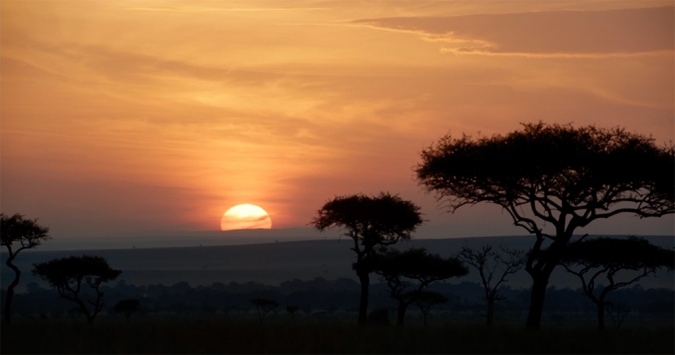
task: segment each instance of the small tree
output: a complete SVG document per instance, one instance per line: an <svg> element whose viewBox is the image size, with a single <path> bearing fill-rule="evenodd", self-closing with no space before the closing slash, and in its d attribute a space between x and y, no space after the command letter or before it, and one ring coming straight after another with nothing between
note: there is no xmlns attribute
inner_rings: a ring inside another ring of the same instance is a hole
<svg viewBox="0 0 675 355"><path fill-rule="evenodd" d="M493 251L491 245L485 245L478 249L474 249L464 246L458 255L459 259L475 268L479 273L485 294L485 299L487 303L487 311L484 315L488 326L492 326L494 318L494 302L507 299L499 295L499 288L502 283L507 282L506 277L517 272L522 269L526 259L526 255L522 251L512 250L502 247L500 253ZM497 280L494 284L493 280Z"/></svg>
<svg viewBox="0 0 675 355"><path fill-rule="evenodd" d="M598 324L598 329L605 329L604 315L606 306L610 304L606 299L607 295L614 290L624 287L636 282L647 275L655 273L659 268L673 269L675 261L675 252L651 244L643 238L631 237L627 239L602 238L584 239L570 245L561 263L568 272L577 276L582 284L583 293L597 306ZM596 280L604 274L608 284L597 291ZM623 279L619 281L619 275L622 271Z"/></svg>
<svg viewBox="0 0 675 355"><path fill-rule="evenodd" d="M128 324L130 316L137 312L140 308L140 304L139 300L135 299L127 299L119 301L114 307L113 310L118 314L124 316Z"/></svg>
<svg viewBox="0 0 675 355"><path fill-rule="evenodd" d="M619 214L634 214L641 218L662 216L675 213L675 146L658 147L653 138L628 132L621 128L603 129L590 126L575 128L570 125L524 124L521 131L475 139L469 136L454 138L448 135L421 153L422 162L416 167L417 179L427 190L435 192L452 213L463 206L487 202L499 205L510 215L515 225L523 228L536 237L524 268L533 279L526 327L539 329L547 285L551 274L565 253L568 245L577 228L584 228L594 221L613 217ZM550 250L545 257L539 257L539 252L546 247Z"/></svg>
<svg viewBox="0 0 675 355"><path fill-rule="evenodd" d="M293 324L295 324L296 318L296 313L300 308L297 306L287 306L286 309L286 311L290 314L291 318Z"/></svg>
<svg viewBox="0 0 675 355"><path fill-rule="evenodd" d="M631 307L627 304L623 303L619 303L615 304L609 301L606 305L606 310L608 315L609 315L613 322L616 330L621 326L626 316L632 311Z"/></svg>
<svg viewBox="0 0 675 355"><path fill-rule="evenodd" d="M97 314L102 310L105 305L103 299L104 293L99 288L102 283L114 280L121 274L120 270L112 269L103 257L84 255L80 257L74 256L52 260L42 263L38 263L34 264L33 273L49 283L51 286L56 288L60 296L75 303L79 306L79 310L87 317L88 324L91 326ZM83 283L89 286L89 290L94 292L93 299L82 294L82 290ZM91 311L87 306L87 304L91 305Z"/></svg>
<svg viewBox="0 0 675 355"><path fill-rule="evenodd" d="M278 307L278 303L272 300L266 299L252 299L251 302L256 308L261 324L264 323L264 319L267 314L273 310Z"/></svg>
<svg viewBox="0 0 675 355"><path fill-rule="evenodd" d="M416 295L414 303L420 310L423 314L424 326L427 326L427 321L428 315L432 307L439 304L447 303L448 299L443 295L437 292L427 291L419 291Z"/></svg>
<svg viewBox="0 0 675 355"><path fill-rule="evenodd" d="M11 324L11 306L14 294L14 290L20 281L21 272L17 266L13 263L18 253L25 249L30 249L39 246L42 241L50 239L47 233L50 230L37 224L37 219L33 220L25 219L22 214L16 214L10 217L0 212L0 245L7 248L9 255L6 264L15 274L14 280L8 285L3 319L6 324ZM16 249L12 246L17 244Z"/></svg>
<svg viewBox="0 0 675 355"><path fill-rule="evenodd" d="M435 281L464 276L469 272L460 260L454 257L444 258L438 255L430 254L423 248L412 248L406 251L390 250L374 258L371 267L374 272L381 276L390 289L390 296L399 302L397 313L397 326L403 326L405 314L409 305L415 303L421 291Z"/></svg>
<svg viewBox="0 0 675 355"><path fill-rule="evenodd" d="M419 211L419 207L412 202L403 200L399 197L388 193L382 193L377 196L368 196L360 194L348 196L336 197L328 202L318 211L318 215L310 223L320 231L334 227L339 227L346 230L345 236L353 240L352 250L357 254L357 262L353 265L360 282L361 288L359 307L359 324L364 325L367 321L367 313L370 269L368 265L370 260L378 251L382 251L388 246L396 243L401 239L405 240L410 239L412 232L423 222Z"/></svg>

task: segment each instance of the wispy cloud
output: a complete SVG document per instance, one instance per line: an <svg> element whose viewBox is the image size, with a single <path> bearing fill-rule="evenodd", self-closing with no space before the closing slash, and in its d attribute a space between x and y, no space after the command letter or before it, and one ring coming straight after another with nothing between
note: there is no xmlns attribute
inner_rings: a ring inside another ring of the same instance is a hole
<svg viewBox="0 0 675 355"><path fill-rule="evenodd" d="M675 42L674 7L659 7L655 8L625 9L596 11L558 11L505 14L489 14L441 17L415 17L364 19L353 21L352 24L363 25L387 30L404 31L418 34L423 40L429 41L453 43L456 47L442 49L442 53L501 56L517 56L535 58L602 58L612 56L654 55L673 51Z"/></svg>
<svg viewBox="0 0 675 355"><path fill-rule="evenodd" d="M166 12L198 13L203 12L256 12L279 11L317 11L328 10L331 8L323 7L258 7L260 8L252 7L231 8L211 7L131 7L125 9L132 11L143 11Z"/></svg>
<svg viewBox="0 0 675 355"><path fill-rule="evenodd" d="M473 48L441 48L440 52L445 54L464 55L478 55L498 57L512 57L535 58L544 58L542 59L555 58L584 59L600 59L616 57L624 57L653 56L673 56L673 50L663 50L640 52L628 52L598 53L540 53L518 52L502 52Z"/></svg>

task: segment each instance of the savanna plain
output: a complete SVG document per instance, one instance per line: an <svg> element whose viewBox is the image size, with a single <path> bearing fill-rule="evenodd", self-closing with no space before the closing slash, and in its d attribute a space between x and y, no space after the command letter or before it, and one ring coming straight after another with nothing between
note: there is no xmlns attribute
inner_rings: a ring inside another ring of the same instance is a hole
<svg viewBox="0 0 675 355"><path fill-rule="evenodd" d="M261 325L254 322L236 323L226 319L189 319L141 320L132 324L102 321L93 328L82 323L65 321L40 324L22 322L2 329L2 353L9 353L533 353L605 353L609 354L652 353L674 353L674 330L672 322L647 322L634 324L614 331L598 331L592 324L564 323L537 331L525 330L521 324L506 324L489 328L478 322L447 322L438 325L405 327L385 326L358 327L351 322L341 321L291 325L282 323ZM40 334L40 341L35 341L35 334Z"/></svg>

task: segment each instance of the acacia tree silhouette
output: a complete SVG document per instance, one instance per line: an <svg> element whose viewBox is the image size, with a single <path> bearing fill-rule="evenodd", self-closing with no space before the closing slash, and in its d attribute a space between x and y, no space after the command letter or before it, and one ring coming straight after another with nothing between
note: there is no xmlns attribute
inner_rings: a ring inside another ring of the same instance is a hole
<svg viewBox="0 0 675 355"><path fill-rule="evenodd" d="M640 217L658 217L675 212L675 149L673 145L658 147L653 138L627 132L621 128L603 129L590 126L575 128L570 125L540 124L523 124L523 129L504 136L480 137L475 139L465 135L460 138L452 138L449 134L421 152L422 162L415 168L419 183L445 203L450 213L463 206L486 202L497 204L509 213L515 225L523 228L537 237L524 267L533 279L527 324L528 328L539 329L548 279L563 256L575 230L588 226L591 222L629 212ZM541 250L547 247L549 251L544 258L538 256Z"/></svg>
<svg viewBox="0 0 675 355"><path fill-rule="evenodd" d="M464 262L470 265L479 271L485 294L485 299L487 303L487 310L485 315L487 326L492 326L494 318L494 305L495 301L501 301L507 298L500 296L498 291L499 287L502 283L507 282L506 277L517 272L522 269L526 259L525 253L518 250L512 250L502 247L500 253L493 251L491 245L485 245L478 249L474 249L464 246L457 257ZM498 281L492 285L493 280Z"/></svg>
<svg viewBox="0 0 675 355"><path fill-rule="evenodd" d="M23 215L19 214L15 214L10 217L0 212L0 245L7 248L9 255L6 261L6 265L14 271L15 277L8 287L7 292L3 319L7 325L11 325L11 306L14 294L14 289L20 282L21 271L13 262L18 254L21 250L34 248L40 245L42 241L52 239L48 234L49 228L38 225L37 220L24 219ZM18 244L17 248L13 249L14 243Z"/></svg>
<svg viewBox="0 0 675 355"><path fill-rule="evenodd" d="M672 270L675 262L675 251L653 245L643 238L631 237L627 239L604 238L584 239L571 244L561 260L561 264L568 272L577 276L582 284L583 293L597 306L598 324L598 329L605 329L604 315L606 308L611 302L606 301L606 296L613 291L631 284L650 274L654 273L661 268ZM596 280L603 275L609 284L596 291ZM626 274L623 281L618 280L618 273L622 271Z"/></svg>
<svg viewBox="0 0 675 355"><path fill-rule="evenodd" d="M368 196L361 194L336 197L324 204L310 224L321 231L333 227L339 227L347 230L344 236L351 238L354 242L352 249L357 255L357 260L353 267L360 281L361 289L359 307L359 325L365 325L367 321L367 313L370 270L368 264L370 260L378 251L383 251L387 246L397 243L400 239L409 240L413 231L423 222L419 211L420 207L395 195L387 193L381 193L376 196Z"/></svg>
<svg viewBox="0 0 675 355"><path fill-rule="evenodd" d="M278 307L278 303L275 301L267 299L261 299L257 298L250 301L256 308L261 324L264 323L264 319L266 315L274 309Z"/></svg>
<svg viewBox="0 0 675 355"><path fill-rule="evenodd" d="M412 248L403 252L394 249L373 257L371 268L376 274L380 275L390 289L390 296L399 302L397 313L397 325L402 327L407 307L418 300L421 292L434 281L463 276L469 272L460 260L454 257L444 258L435 254L430 254L423 248ZM407 280L413 280L418 283L414 283Z"/></svg>
<svg viewBox="0 0 675 355"><path fill-rule="evenodd" d="M624 303L619 303L615 304L611 302L606 302L606 309L607 313L613 321L616 331L623 324L624 320L628 313L632 310L630 306Z"/></svg>
<svg viewBox="0 0 675 355"><path fill-rule="evenodd" d="M34 263L33 274L38 276L49 283L51 286L56 288L60 296L75 303L79 306L79 310L87 317L88 325L92 325L97 314L102 310L105 305L103 299L104 293L99 290L101 284L115 279L121 274L120 270L112 269L103 257L84 255L80 257L72 256L58 259L54 259L43 263ZM81 294L83 281L95 294L95 299L83 299ZM87 304L92 306L91 310L88 309Z"/></svg>
<svg viewBox="0 0 675 355"><path fill-rule="evenodd" d="M294 306L290 305L286 307L286 311L290 314L293 325L294 324L296 323L296 319L297 315L296 314L299 309L301 309L297 306Z"/></svg>
<svg viewBox="0 0 675 355"><path fill-rule="evenodd" d="M423 315L423 321L425 327L427 325L427 321L428 315L432 307L439 304L447 303L448 299L443 295L437 292L429 291L421 291L417 293L417 297L413 303L419 308Z"/></svg>
<svg viewBox="0 0 675 355"><path fill-rule="evenodd" d="M126 299L120 301L115 305L113 309L116 313L121 315L125 317L128 324L130 316L137 312L140 308L140 304L139 300L135 299Z"/></svg>

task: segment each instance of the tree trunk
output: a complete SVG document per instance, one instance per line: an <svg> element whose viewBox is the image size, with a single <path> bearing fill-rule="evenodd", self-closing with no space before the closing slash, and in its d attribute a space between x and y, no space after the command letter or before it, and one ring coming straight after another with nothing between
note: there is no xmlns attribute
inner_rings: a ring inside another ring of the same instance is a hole
<svg viewBox="0 0 675 355"><path fill-rule="evenodd" d="M598 315L598 329L600 330L604 330L605 328L605 321L604 317L605 307L605 302L600 302L596 303L597 307Z"/></svg>
<svg viewBox="0 0 675 355"><path fill-rule="evenodd" d="M550 273L546 273L542 272L542 273L532 277L533 279L533 283L531 293L530 306L526 326L529 329L534 329L536 330L540 328L541 319L546 290Z"/></svg>
<svg viewBox="0 0 675 355"><path fill-rule="evenodd" d="M424 326L427 326L427 317L428 313L423 313L423 316Z"/></svg>
<svg viewBox="0 0 675 355"><path fill-rule="evenodd" d="M368 272L359 272L357 274L359 278L361 286L361 290L359 308L359 314L358 325L365 325L367 322L368 295L369 289L369 276Z"/></svg>
<svg viewBox="0 0 675 355"><path fill-rule="evenodd" d="M87 319L88 326L93 326L94 318L94 316L89 316L88 314Z"/></svg>
<svg viewBox="0 0 675 355"><path fill-rule="evenodd" d="M399 326L403 326L405 314L408 306L408 303L404 302L399 302L399 304L397 314L397 321L396 325Z"/></svg>
<svg viewBox="0 0 675 355"><path fill-rule="evenodd" d="M8 259L6 265L12 269L15 273L15 277L11 284L8 286L5 305L4 314L4 321L7 325L11 325L11 304L13 299L14 293L14 289L18 284L20 280L21 272L16 266L11 263L12 260Z"/></svg>
<svg viewBox="0 0 675 355"><path fill-rule="evenodd" d="M493 325L494 311L494 298L489 298L487 301L487 311L486 316L487 326L491 327Z"/></svg>

